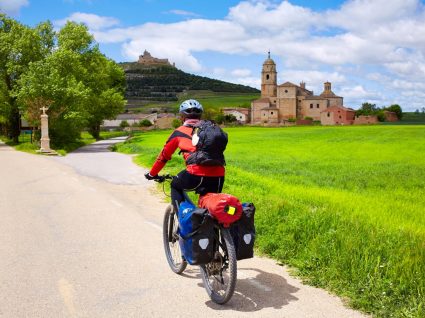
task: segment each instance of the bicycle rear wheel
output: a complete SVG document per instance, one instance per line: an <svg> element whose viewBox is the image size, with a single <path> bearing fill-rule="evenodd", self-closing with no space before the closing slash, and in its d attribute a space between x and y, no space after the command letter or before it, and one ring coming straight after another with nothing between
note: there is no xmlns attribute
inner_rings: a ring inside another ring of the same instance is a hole
<svg viewBox="0 0 425 318"><path fill-rule="evenodd" d="M178 226L178 221L177 216L173 209L172 205L169 205L165 212L163 223L163 238L164 248L167 260L170 267L172 271L178 274L183 272L187 266L187 262L183 258L180 247L179 243Z"/></svg>
<svg viewBox="0 0 425 318"><path fill-rule="evenodd" d="M237 276L237 264L235 248L229 229L225 229L220 227L218 233L217 247L213 261L207 264L200 266L202 279L206 290L212 301L218 304L224 304L230 300L234 292Z"/></svg>

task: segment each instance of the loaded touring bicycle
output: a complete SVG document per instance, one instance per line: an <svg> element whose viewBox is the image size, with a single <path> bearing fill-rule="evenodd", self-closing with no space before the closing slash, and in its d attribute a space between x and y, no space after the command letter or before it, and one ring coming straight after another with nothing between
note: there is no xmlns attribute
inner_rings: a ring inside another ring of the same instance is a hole
<svg viewBox="0 0 425 318"><path fill-rule="evenodd" d="M185 201L181 203L179 208L176 212L171 204L166 209L163 224L163 240L166 257L171 270L180 275L186 268L188 264L199 266L204 286L211 300L219 304L225 304L231 299L236 285L237 275L237 260L253 257L253 248L255 237L254 217L255 209L254 204L241 204L237 198L227 194L209 193L199 199L199 208L192 202L185 192ZM169 175L156 177L157 182L174 179Z"/></svg>

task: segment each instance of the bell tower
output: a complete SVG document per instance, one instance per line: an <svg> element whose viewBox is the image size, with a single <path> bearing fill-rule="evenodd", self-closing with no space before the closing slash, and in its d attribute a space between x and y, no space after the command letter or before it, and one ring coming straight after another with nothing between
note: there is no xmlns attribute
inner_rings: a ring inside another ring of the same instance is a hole
<svg viewBox="0 0 425 318"><path fill-rule="evenodd" d="M277 95L277 78L276 65L274 61L270 58L270 50L268 53L268 57L263 64L262 70L261 83L261 97L276 97Z"/></svg>

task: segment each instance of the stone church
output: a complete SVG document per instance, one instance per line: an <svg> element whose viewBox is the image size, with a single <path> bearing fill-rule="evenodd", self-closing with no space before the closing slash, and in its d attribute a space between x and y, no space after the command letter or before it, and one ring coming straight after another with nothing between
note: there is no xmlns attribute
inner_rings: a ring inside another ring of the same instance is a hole
<svg viewBox="0 0 425 318"><path fill-rule="evenodd" d="M306 84L302 81L299 86L290 82L277 85L277 77L276 64L270 57L270 51L268 57L263 64L261 76L261 98L253 101L251 104L251 123L258 124L258 123L275 124L283 123L289 119L303 119L310 116L314 120L321 120L321 112L332 106L343 106L343 98L334 94L331 89L331 82L324 82L324 91L319 95L314 95L312 91L306 89Z"/></svg>

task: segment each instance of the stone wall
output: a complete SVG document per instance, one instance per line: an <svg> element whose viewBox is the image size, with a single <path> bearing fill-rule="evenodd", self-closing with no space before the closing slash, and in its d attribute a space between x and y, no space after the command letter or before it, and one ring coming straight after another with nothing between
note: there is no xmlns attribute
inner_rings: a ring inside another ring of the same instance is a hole
<svg viewBox="0 0 425 318"><path fill-rule="evenodd" d="M367 116L363 115L359 115L361 116L356 116L354 120L354 125L369 124L374 124L378 123L378 119L376 115L369 115Z"/></svg>

